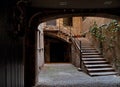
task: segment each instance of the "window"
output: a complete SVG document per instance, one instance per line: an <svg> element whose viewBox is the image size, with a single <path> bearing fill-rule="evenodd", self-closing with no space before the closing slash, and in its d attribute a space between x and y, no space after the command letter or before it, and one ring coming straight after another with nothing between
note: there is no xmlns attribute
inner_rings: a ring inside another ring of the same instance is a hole
<svg viewBox="0 0 120 87"><path fill-rule="evenodd" d="M63 18L63 25L66 26L72 26L73 25L72 21L72 17L67 17L69 18Z"/></svg>
<svg viewBox="0 0 120 87"><path fill-rule="evenodd" d="M56 20L49 20L51 21L47 21L46 24L47 25L51 25L56 26Z"/></svg>

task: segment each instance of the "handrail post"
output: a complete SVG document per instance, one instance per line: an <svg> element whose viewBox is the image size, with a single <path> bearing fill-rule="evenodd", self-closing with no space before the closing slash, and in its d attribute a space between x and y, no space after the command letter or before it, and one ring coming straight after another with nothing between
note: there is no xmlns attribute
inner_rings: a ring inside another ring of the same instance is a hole
<svg viewBox="0 0 120 87"><path fill-rule="evenodd" d="M82 68L82 54L81 45L81 41L79 42L80 44L80 68Z"/></svg>
<svg viewBox="0 0 120 87"><path fill-rule="evenodd" d="M71 30L71 26L69 27L70 29L70 35L72 38Z"/></svg>

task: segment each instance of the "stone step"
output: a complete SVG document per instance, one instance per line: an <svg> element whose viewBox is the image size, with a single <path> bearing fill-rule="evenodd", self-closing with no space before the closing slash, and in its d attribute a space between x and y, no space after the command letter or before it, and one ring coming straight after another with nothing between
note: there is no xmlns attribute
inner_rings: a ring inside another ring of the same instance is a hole
<svg viewBox="0 0 120 87"><path fill-rule="evenodd" d="M94 53L82 53L82 55L100 55L100 53L96 52L92 52Z"/></svg>
<svg viewBox="0 0 120 87"><path fill-rule="evenodd" d="M97 50L94 48L83 48L81 47L82 50Z"/></svg>
<svg viewBox="0 0 120 87"><path fill-rule="evenodd" d="M81 50L82 53L97 53L99 51L95 50Z"/></svg>
<svg viewBox="0 0 120 87"><path fill-rule="evenodd" d="M82 56L82 60L86 68L86 70L87 70L89 75L94 76L99 76L110 75L114 75L118 74L116 73L114 68L112 68L112 67L109 63L109 61L108 63L104 57L103 59L103 55L100 54L98 50L93 47L92 47L88 45L85 46L85 45L81 47Z"/></svg>
<svg viewBox="0 0 120 87"><path fill-rule="evenodd" d="M82 55L82 57L87 58L92 58L103 57L102 55Z"/></svg>
<svg viewBox="0 0 120 87"><path fill-rule="evenodd" d="M113 72L94 72L88 73L92 76L100 76L113 75L117 75L117 72L111 71Z"/></svg>
<svg viewBox="0 0 120 87"><path fill-rule="evenodd" d="M102 72L105 71L103 72L108 71L114 71L114 69L110 67L111 68L88 68L87 70L90 72Z"/></svg>
<svg viewBox="0 0 120 87"><path fill-rule="evenodd" d="M82 61L86 64L102 64L109 63L107 61Z"/></svg>
<svg viewBox="0 0 120 87"><path fill-rule="evenodd" d="M82 58L83 61L94 61L103 60L107 60L104 58Z"/></svg>
<svg viewBox="0 0 120 87"><path fill-rule="evenodd" d="M85 49L81 48L81 50L82 50L85 51L83 50L88 51L98 51L95 49Z"/></svg>
<svg viewBox="0 0 120 87"><path fill-rule="evenodd" d="M106 67L113 67L109 64L98 64L92 65L94 64L90 65L92 64L86 64L88 65L84 65L88 68L93 68Z"/></svg>
<svg viewBox="0 0 120 87"><path fill-rule="evenodd" d="M85 47L83 48L90 47L94 47L90 45L83 45L80 47Z"/></svg>
<svg viewBox="0 0 120 87"><path fill-rule="evenodd" d="M93 48L95 47L89 46L81 46L81 48Z"/></svg>

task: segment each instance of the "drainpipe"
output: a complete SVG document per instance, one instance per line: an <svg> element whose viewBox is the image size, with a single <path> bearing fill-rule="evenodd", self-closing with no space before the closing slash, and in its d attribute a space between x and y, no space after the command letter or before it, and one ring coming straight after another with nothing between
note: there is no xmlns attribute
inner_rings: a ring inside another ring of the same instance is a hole
<svg viewBox="0 0 120 87"><path fill-rule="evenodd" d="M79 47L80 45L80 68L82 68L82 55L81 44L81 40L79 43L80 43Z"/></svg>

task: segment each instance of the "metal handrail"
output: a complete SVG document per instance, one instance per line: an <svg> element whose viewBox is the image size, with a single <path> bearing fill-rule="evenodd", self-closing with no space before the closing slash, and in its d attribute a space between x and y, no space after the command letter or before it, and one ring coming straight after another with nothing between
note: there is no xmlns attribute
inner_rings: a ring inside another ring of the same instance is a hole
<svg viewBox="0 0 120 87"><path fill-rule="evenodd" d="M76 48L77 48L80 53L80 69L82 66L82 52L81 45L81 41L77 40L71 36L72 37L70 37L72 42L75 43ZM78 41L80 42L77 42Z"/></svg>

